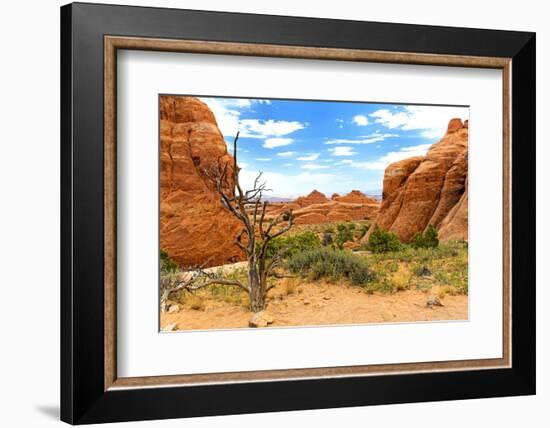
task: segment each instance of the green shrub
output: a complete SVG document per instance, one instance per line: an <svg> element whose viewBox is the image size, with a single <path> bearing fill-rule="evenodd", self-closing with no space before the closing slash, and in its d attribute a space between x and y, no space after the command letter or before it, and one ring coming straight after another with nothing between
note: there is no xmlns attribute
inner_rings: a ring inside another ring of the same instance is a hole
<svg viewBox="0 0 550 428"><path fill-rule="evenodd" d="M355 234L355 238L358 240L362 239L368 231L369 227L367 224L363 224L356 230Z"/></svg>
<svg viewBox="0 0 550 428"><path fill-rule="evenodd" d="M287 261L287 267L292 273L310 277L315 280L325 278L334 280L341 279L349 279L354 285L363 285L373 280L375 275L370 269L367 261L363 258L346 251L338 250L324 247L296 253Z"/></svg>
<svg viewBox="0 0 550 428"><path fill-rule="evenodd" d="M430 224L423 234L417 232L413 237L410 244L414 248L436 248L439 244L438 233L435 227Z"/></svg>
<svg viewBox="0 0 550 428"><path fill-rule="evenodd" d="M341 223L337 225L337 232L336 236L335 241L336 246L340 249L342 249L345 242L353 241L353 230L355 229L355 225L353 223L347 224Z"/></svg>
<svg viewBox="0 0 550 428"><path fill-rule="evenodd" d="M318 236L311 231L306 231L301 233L289 236L282 236L275 238L269 242L267 252L267 257L271 258L276 254L282 251L283 252L282 257L285 258L290 257L294 254L308 250L308 249L321 247L321 242Z"/></svg>
<svg viewBox="0 0 550 428"><path fill-rule="evenodd" d="M330 233L326 233L326 231L323 235L322 241L322 245L325 246L329 246L333 244L333 235Z"/></svg>
<svg viewBox="0 0 550 428"><path fill-rule="evenodd" d="M160 266L161 272L166 273L172 273L177 271L178 270L178 266L176 262L171 259L167 252L161 249L160 252Z"/></svg>
<svg viewBox="0 0 550 428"><path fill-rule="evenodd" d="M382 229L376 226L375 230L371 234L367 245L367 249L375 253L379 253L394 252L398 251L403 247L398 237L393 233Z"/></svg>

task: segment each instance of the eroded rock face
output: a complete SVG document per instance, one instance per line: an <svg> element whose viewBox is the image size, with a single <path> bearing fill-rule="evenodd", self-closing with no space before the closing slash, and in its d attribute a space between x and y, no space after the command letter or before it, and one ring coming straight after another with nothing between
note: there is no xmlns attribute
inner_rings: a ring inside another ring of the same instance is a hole
<svg viewBox="0 0 550 428"><path fill-rule="evenodd" d="M408 241L418 232L423 232L430 223L439 230L440 241L455 239L468 239L467 217L468 217L467 198L468 144L468 121L463 124L460 119L451 119L447 132L439 142L433 145L425 156L413 157L391 164L386 169L384 177L383 200L376 221L364 238L365 242L376 225L396 233L402 241Z"/></svg>
<svg viewBox="0 0 550 428"><path fill-rule="evenodd" d="M205 264L205 267L229 263L243 259L242 251L234 244L235 237L241 228L240 223L222 206L212 181L208 176L208 172L223 164L233 165L233 158L227 151L226 144L218 128L214 115L204 103L194 97L162 96L160 100L160 247L164 250L181 266L186 268Z"/></svg>

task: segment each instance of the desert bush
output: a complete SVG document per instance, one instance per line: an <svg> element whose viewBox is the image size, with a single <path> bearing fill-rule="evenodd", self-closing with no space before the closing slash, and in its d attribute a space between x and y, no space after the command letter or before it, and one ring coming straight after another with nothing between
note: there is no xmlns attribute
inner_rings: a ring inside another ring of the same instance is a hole
<svg viewBox="0 0 550 428"><path fill-rule="evenodd" d="M291 295L296 293L298 289L298 285L299 283L298 279L294 278L285 278L283 282L283 290L285 295Z"/></svg>
<svg viewBox="0 0 550 428"><path fill-rule="evenodd" d="M365 235L367 232L369 228L369 225L367 224L362 224L356 229L355 234L355 239L358 240L362 239Z"/></svg>
<svg viewBox="0 0 550 428"><path fill-rule="evenodd" d="M375 253L381 253L394 252L398 251L402 248L402 244L396 234L382 229L376 226L375 230L371 234L366 248L371 251Z"/></svg>
<svg viewBox="0 0 550 428"><path fill-rule="evenodd" d="M396 292L394 285L390 279L386 278L378 278L364 285L363 288L368 294L372 294L376 292L387 294Z"/></svg>
<svg viewBox="0 0 550 428"><path fill-rule="evenodd" d="M333 236L331 233L324 232L322 240L322 245L324 246L328 246L332 245L334 241Z"/></svg>
<svg viewBox="0 0 550 428"><path fill-rule="evenodd" d="M301 233L289 236L275 238L270 241L268 245L267 256L268 258L272 258L276 254L282 251L283 252L282 257L286 258L290 257L299 252L302 252L314 248L321 247L321 242L318 236L313 231L306 231Z"/></svg>
<svg viewBox="0 0 550 428"><path fill-rule="evenodd" d="M187 293L185 296L184 301L189 307L190 309L195 310L202 311L205 309L205 305L203 299L199 296L195 294L191 293Z"/></svg>
<svg viewBox="0 0 550 428"><path fill-rule="evenodd" d="M347 224L341 223L337 225L337 232L336 236L335 241L336 246L340 249L342 249L345 242L353 241L353 230L355 229L355 225L353 223Z"/></svg>
<svg viewBox="0 0 550 428"><path fill-rule="evenodd" d="M171 259L167 252L161 249L160 252L160 266L161 272L166 273L172 273L177 271L178 270L178 266L176 262Z"/></svg>
<svg viewBox="0 0 550 428"><path fill-rule="evenodd" d="M425 276L431 276L432 274L431 270L424 264L418 264L414 266L413 267L413 271L415 275L420 277Z"/></svg>
<svg viewBox="0 0 550 428"><path fill-rule="evenodd" d="M394 273L392 277L392 281L393 285L397 292L398 291L402 291L410 288L410 281L411 277L409 273L405 270L401 270L403 271L398 271Z"/></svg>
<svg viewBox="0 0 550 428"><path fill-rule="evenodd" d="M370 269L367 261L363 258L345 251L323 247L294 254L288 261L287 266L292 273L308 276L315 280L321 278L325 278L333 280L342 279L347 279L356 285L363 285L374 279L374 274Z"/></svg>
<svg viewBox="0 0 550 428"><path fill-rule="evenodd" d="M439 244L438 233L435 227L430 224L427 229L423 233L417 232L413 237L410 244L413 248L436 248Z"/></svg>

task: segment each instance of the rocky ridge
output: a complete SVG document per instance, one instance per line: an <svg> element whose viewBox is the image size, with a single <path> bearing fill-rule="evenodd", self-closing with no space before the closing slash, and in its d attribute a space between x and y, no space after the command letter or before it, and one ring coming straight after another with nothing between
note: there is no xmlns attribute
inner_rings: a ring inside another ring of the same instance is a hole
<svg viewBox="0 0 550 428"><path fill-rule="evenodd" d="M418 232L422 232L431 224L438 228L440 241L461 239L468 240L468 121L463 122L455 118L449 122L447 131L441 140L432 146L425 156L413 157L390 164L385 170L383 186L383 200L375 222L363 239L365 243L376 226L395 233L403 241L408 241Z"/></svg>

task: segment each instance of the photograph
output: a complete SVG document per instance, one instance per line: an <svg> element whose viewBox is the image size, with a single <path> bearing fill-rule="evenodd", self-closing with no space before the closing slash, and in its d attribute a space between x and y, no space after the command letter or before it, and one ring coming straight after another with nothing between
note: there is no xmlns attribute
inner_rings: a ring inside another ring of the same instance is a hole
<svg viewBox="0 0 550 428"><path fill-rule="evenodd" d="M159 94L159 297L160 331L165 332L212 329L298 327L468 320L468 106L287 99L275 99L169 94Z"/></svg>

